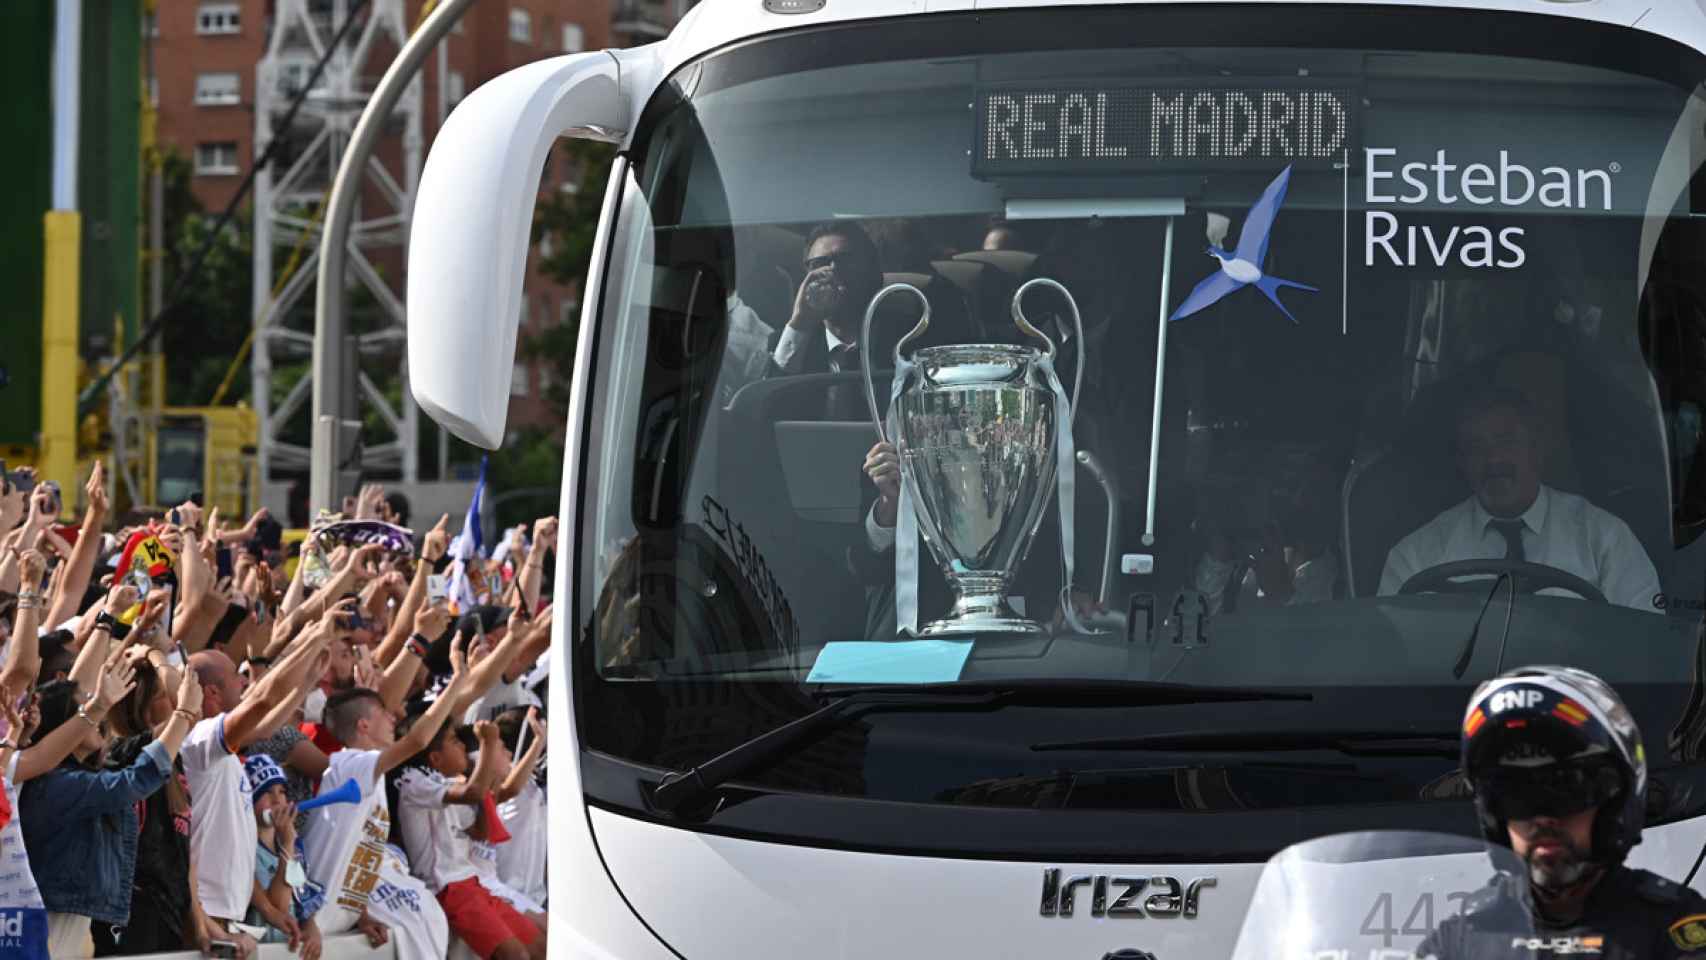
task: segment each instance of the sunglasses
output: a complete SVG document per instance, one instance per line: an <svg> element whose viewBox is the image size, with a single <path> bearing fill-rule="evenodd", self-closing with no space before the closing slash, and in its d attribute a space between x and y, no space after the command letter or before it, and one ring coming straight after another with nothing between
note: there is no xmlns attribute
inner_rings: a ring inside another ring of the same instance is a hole
<svg viewBox="0 0 1706 960"><path fill-rule="evenodd" d="M1479 786L1488 799L1490 809L1502 820L1530 820L1539 817L1559 818L1578 814L1601 805L1619 795L1623 789L1623 777L1615 767L1606 763L1561 765L1528 770L1500 770L1483 777Z"/></svg>
<svg viewBox="0 0 1706 960"><path fill-rule="evenodd" d="M843 267L853 268L863 264L862 258L852 252L843 252L815 257L805 260L805 265L807 272L833 266L839 269Z"/></svg>

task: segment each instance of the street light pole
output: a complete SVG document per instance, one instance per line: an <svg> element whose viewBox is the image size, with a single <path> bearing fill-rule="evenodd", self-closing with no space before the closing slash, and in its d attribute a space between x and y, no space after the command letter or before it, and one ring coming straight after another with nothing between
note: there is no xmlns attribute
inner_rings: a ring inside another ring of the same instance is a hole
<svg viewBox="0 0 1706 960"><path fill-rule="evenodd" d="M336 509L341 496L338 487L346 419L356 411L342 409L345 364L355 361L345 355L344 276L347 257L347 240L366 164L394 107L439 40L449 31L475 0L443 0L408 40L384 74L357 123L340 164L327 204L318 268L316 318L312 372L312 448L310 468L310 510Z"/></svg>

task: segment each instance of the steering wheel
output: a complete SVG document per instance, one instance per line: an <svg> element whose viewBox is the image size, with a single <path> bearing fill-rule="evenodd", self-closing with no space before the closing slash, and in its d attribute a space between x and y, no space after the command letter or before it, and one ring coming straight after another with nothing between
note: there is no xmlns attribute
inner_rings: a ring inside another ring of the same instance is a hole
<svg viewBox="0 0 1706 960"><path fill-rule="evenodd" d="M1398 590L1399 596L1428 592L1471 593L1487 589L1487 580L1465 581L1457 579L1468 576L1494 576L1508 572L1513 580L1513 589L1526 594L1533 594L1547 588L1560 588L1576 594L1584 599L1604 604L1610 603L1601 590L1582 578L1559 568L1531 562L1496 559L1470 559L1439 564L1415 573Z"/></svg>

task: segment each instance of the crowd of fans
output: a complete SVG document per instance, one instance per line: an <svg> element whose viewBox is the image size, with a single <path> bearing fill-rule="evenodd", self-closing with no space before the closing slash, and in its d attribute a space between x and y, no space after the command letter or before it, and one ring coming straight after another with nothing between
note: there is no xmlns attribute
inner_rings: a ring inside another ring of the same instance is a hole
<svg viewBox="0 0 1706 960"><path fill-rule="evenodd" d="M347 933L408 958L443 958L461 950L506 960L545 956L546 892L543 698L551 631L545 571L555 544L555 518L508 532L491 558L452 546L445 517L422 535L406 529L406 506L370 485L337 516L321 516L296 557L282 550L278 526L261 510L239 527L192 503L114 523L99 463L86 483L81 525L60 525L59 490L24 470L0 477L0 775L0 913L24 918L14 955L71 958L196 949L209 956L252 957L261 943L281 943L304 960L317 960L326 937ZM368 520L400 535L387 544L329 536Z"/></svg>

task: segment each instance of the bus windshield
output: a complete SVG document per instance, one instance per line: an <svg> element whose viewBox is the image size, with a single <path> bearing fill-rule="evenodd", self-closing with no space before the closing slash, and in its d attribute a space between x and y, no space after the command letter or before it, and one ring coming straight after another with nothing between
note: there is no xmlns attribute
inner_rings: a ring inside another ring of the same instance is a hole
<svg viewBox="0 0 1706 960"><path fill-rule="evenodd" d="M1018 12L817 29L734 46L681 69L650 103L629 156L603 281L583 464L577 690L587 746L663 767L697 762L815 706L837 684L979 681L1146 682L1310 690L1309 704L1275 705L1295 728L1455 734L1468 690L1500 669L1537 661L1576 664L1629 691L1651 742L1682 722L1706 595L1706 469L1695 470L1706 394L1703 102L1693 54L1566 21L1528 49L1472 12L1320 13L1249 37L1202 8ZM953 730L955 762L888 777L869 758L852 785L761 772L798 787L932 800L1038 804L1041 788L1006 786L1091 764L1056 746L1094 739L1050 713L1050 732L976 716L860 720L860 752L928 750L882 726ZM1454 766L1449 749L1389 783L1332 786L1318 802L1407 798ZM1180 721L1180 730L1246 722L1240 707L1214 704ZM1365 707L1411 699L1402 719Z"/></svg>

